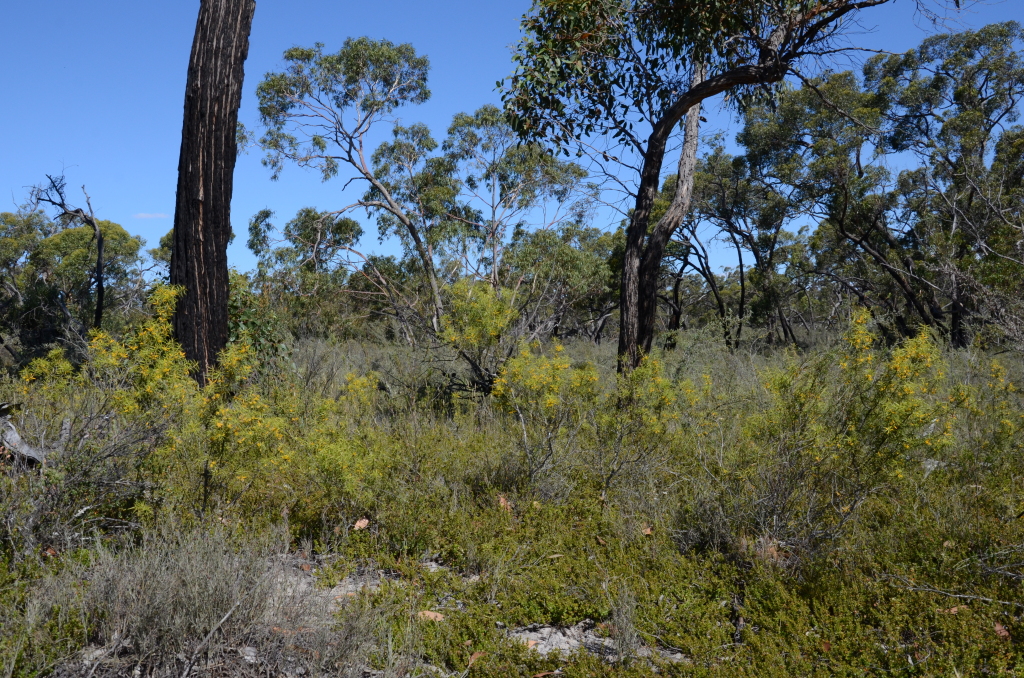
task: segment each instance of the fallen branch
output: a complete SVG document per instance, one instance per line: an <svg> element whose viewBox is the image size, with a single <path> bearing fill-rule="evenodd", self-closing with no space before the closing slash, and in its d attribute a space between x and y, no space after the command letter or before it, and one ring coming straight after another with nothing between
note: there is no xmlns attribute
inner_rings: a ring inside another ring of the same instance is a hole
<svg viewBox="0 0 1024 678"><path fill-rule="evenodd" d="M1010 601L1003 601L982 596L966 594L958 594L927 586L919 586L914 584L908 579L902 576L885 574L881 577L887 580L892 585L905 590L919 592L928 592L960 600L965 600L991 603L1015 607L1020 609L1024 609L1024 604ZM894 580L900 582L901 585L893 584Z"/></svg>
<svg viewBox="0 0 1024 678"><path fill-rule="evenodd" d="M44 464L46 460L46 450L32 446L23 440L14 425L5 417L0 417L0 445L15 455L32 462L40 464Z"/></svg>

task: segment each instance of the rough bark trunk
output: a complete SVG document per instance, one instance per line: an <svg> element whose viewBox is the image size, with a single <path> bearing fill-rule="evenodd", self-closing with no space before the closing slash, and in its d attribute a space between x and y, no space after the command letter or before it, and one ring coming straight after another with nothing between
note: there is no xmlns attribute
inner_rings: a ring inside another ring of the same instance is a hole
<svg viewBox="0 0 1024 678"><path fill-rule="evenodd" d="M642 357L638 343L639 331L640 264L647 233L647 227L657 190L667 140L656 132L650 138L644 160L636 204L627 230L620 290L620 321L618 351L618 371L626 371L638 365Z"/></svg>
<svg viewBox="0 0 1024 678"><path fill-rule="evenodd" d="M674 281L672 296L672 312L667 328L670 332L679 330L681 326L682 310L682 303L680 297L680 290L686 264L684 264L679 270Z"/></svg>
<svg viewBox="0 0 1024 678"><path fill-rule="evenodd" d="M197 363L197 378L202 385L228 339L228 277L227 246L231 235L230 206L237 149L237 120L255 0L202 0L188 69L174 223L174 239L170 270L170 282L185 289L173 319L175 333L187 357Z"/></svg>

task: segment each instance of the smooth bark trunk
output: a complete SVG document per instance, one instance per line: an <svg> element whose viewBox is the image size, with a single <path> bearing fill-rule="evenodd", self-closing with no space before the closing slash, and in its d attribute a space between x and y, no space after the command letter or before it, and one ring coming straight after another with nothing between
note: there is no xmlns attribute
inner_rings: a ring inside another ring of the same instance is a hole
<svg viewBox="0 0 1024 678"><path fill-rule="evenodd" d="M700 110L702 98L695 98L684 112L686 116L683 145L678 166L676 192L668 209L648 235L650 213L656 196L667 139L663 120L651 137L645 158L637 204L627 230L620 299L619 371L635 368L650 351L653 341L657 311L657 287L661 264L667 244L689 210L692 194L699 134ZM696 68L690 92L701 91L704 80L704 68Z"/></svg>

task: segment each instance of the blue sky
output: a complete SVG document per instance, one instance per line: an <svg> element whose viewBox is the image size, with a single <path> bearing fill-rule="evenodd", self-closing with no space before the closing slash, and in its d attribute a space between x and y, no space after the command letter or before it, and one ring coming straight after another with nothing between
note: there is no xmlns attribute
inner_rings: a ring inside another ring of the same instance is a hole
<svg viewBox="0 0 1024 678"><path fill-rule="evenodd" d="M66 174L76 200L84 183L99 217L114 220L153 245L171 226L187 64L199 0L167 2L128 0L35 0L18 3L6 0L0 10L4 28L0 49L0 89L5 95L0 110L0 211L11 211L26 198L27 188L50 174ZM519 19L529 8L529 0L449 0L430 2L407 0L259 0L253 27L240 119L252 129L257 121L254 88L265 72L279 68L281 52L290 46L324 42L329 50L337 49L346 37L364 35L410 43L431 59L431 101L402 113L406 122L426 122L440 138L454 114L500 101L494 83L511 72L510 48L519 37ZM339 179L323 185L316 175L290 166L278 182L271 181L256 149L238 159L232 217L238 237L229 252L232 264L244 270L254 261L243 245L248 217L263 208L274 209L282 222L303 205L327 209L344 205ZM897 0L863 14L864 33L851 38L856 45L904 52L935 29L915 14L913 0ZM958 19L967 28L1010 19L1024 21L1024 1L1004 0L975 6ZM709 109L711 124L729 130L730 121L713 102ZM368 249L390 249L374 242L375 228L369 226L363 245Z"/></svg>

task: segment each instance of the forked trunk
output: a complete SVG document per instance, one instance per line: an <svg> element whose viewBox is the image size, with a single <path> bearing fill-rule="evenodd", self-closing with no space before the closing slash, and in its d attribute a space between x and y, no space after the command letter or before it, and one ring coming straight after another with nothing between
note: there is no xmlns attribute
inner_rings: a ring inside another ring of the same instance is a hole
<svg viewBox="0 0 1024 678"><path fill-rule="evenodd" d="M679 162L675 195L668 209L648 235L650 213L657 191L667 135L652 134L645 159L637 205L628 228L620 299L620 329L618 365L620 371L635 368L650 351L653 343L657 310L658 279L666 246L688 212L692 196L698 141L701 104L698 98L686 112L684 140ZM697 88L704 79L704 70L698 67L693 77L691 91Z"/></svg>

